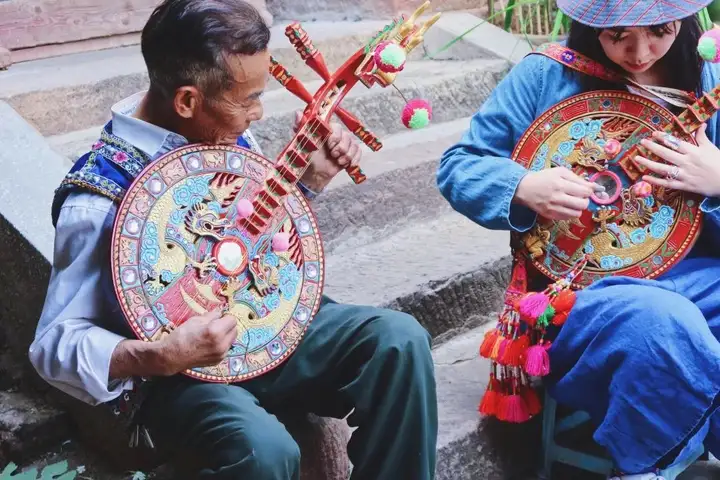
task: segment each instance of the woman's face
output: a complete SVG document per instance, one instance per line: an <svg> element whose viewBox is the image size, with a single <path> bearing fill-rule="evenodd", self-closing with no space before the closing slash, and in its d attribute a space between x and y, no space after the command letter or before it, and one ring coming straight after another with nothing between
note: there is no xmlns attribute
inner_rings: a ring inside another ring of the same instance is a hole
<svg viewBox="0 0 720 480"><path fill-rule="evenodd" d="M676 21L666 25L654 27L641 27L610 29L603 30L598 38L608 58L626 71L631 75L637 75L649 71L668 52L676 38L681 26L681 21Z"/></svg>

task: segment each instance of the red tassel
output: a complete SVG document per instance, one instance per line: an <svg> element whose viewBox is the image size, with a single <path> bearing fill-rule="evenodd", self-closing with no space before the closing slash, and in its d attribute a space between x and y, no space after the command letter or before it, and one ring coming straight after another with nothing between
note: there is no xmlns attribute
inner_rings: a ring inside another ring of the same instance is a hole
<svg viewBox="0 0 720 480"><path fill-rule="evenodd" d="M527 352L525 366L525 370L529 375L539 377L548 375L550 372L550 365L549 356L546 348L541 340L540 344L539 344L529 348Z"/></svg>
<svg viewBox="0 0 720 480"><path fill-rule="evenodd" d="M521 395L513 394L504 397L502 403L503 420L512 423L522 423L527 421L530 419L530 415Z"/></svg>
<svg viewBox="0 0 720 480"><path fill-rule="evenodd" d="M528 385L525 385L521 387L520 393L527 407L528 413L532 416L539 414L542 410L542 405L539 397L535 389Z"/></svg>
<svg viewBox="0 0 720 480"><path fill-rule="evenodd" d="M576 298L576 293L572 290L567 289L563 290L553 299L552 304L556 312L556 313L569 312L575 304Z"/></svg>
<svg viewBox="0 0 720 480"><path fill-rule="evenodd" d="M498 414L499 406L501 400L500 383L496 378L491 377L488 387L479 405L478 409L481 414L488 416L494 416Z"/></svg>
<svg viewBox="0 0 720 480"><path fill-rule="evenodd" d="M479 352L482 357L489 359L494 345L497 339L498 334L498 330L494 329L485 334L484 340L481 345Z"/></svg>
<svg viewBox="0 0 720 480"><path fill-rule="evenodd" d="M506 353L513 344L513 340L506 338L504 338L500 344L498 351L497 359L496 360L499 364L504 365L504 360Z"/></svg>
<svg viewBox="0 0 720 480"><path fill-rule="evenodd" d="M527 335L523 335L514 340L512 344L508 349L504 358L505 365L519 367L523 366L524 358L530 345L530 339Z"/></svg>
<svg viewBox="0 0 720 480"><path fill-rule="evenodd" d="M570 312L566 311L557 314L554 316L552 321L553 325L558 326L563 326L566 321Z"/></svg>

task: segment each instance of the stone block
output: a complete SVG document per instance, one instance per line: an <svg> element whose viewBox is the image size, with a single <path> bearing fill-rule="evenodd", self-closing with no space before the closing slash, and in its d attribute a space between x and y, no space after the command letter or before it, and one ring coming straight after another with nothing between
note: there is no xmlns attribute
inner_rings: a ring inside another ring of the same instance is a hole
<svg viewBox="0 0 720 480"><path fill-rule="evenodd" d="M443 16L425 35L425 50L427 55L436 60L465 60L475 58L490 58L506 60L514 65L532 51L533 47L527 40L504 30L480 18L468 13L455 13L451 15Z"/></svg>
<svg viewBox="0 0 720 480"><path fill-rule="evenodd" d="M2 47L0 47L0 70L6 70L12 64L12 60L10 51Z"/></svg>
<svg viewBox="0 0 720 480"><path fill-rule="evenodd" d="M11 461L21 463L67 438L69 433L68 417L65 413L35 398L16 392L0 392L0 467Z"/></svg>
<svg viewBox="0 0 720 480"><path fill-rule="evenodd" d="M373 0L361 2L350 0L267 0L268 8L276 20L334 20L343 21L367 19L385 19L389 21L400 14L412 14L425 0ZM477 2L473 0L431 0L431 7L424 13L443 12L477 8Z"/></svg>
<svg viewBox="0 0 720 480"><path fill-rule="evenodd" d="M50 270L49 260L52 256L54 234L50 216L50 208L53 194L65 173L61 158L49 148L42 136L8 105L0 100L0 169L3 173L3 180L0 184L0 241L4 247L0 249L0 292L0 350L4 351L2 369L10 370L15 375L21 371L31 372L27 356L27 349L32 341L44 301ZM23 378L31 382L36 375L30 374Z"/></svg>

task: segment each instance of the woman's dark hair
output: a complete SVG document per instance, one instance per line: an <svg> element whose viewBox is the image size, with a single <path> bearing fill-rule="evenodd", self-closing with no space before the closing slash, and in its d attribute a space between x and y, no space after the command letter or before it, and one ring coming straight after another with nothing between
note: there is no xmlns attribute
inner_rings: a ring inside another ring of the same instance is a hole
<svg viewBox="0 0 720 480"><path fill-rule="evenodd" d="M672 73L669 79L671 83L663 86L674 88L701 95L702 91L701 75L703 66L703 62L697 51L697 45L702 34L702 30L696 16L691 16L683 20L677 37L668 52L660 61L667 65ZM602 30L573 21L571 25L567 42L567 47L585 55L615 71L620 69L605 54L600 42L599 36ZM586 91L605 89L626 89L623 85L613 84L585 74L579 74L581 84ZM658 35L674 33L672 24L667 24L650 27L652 34Z"/></svg>
<svg viewBox="0 0 720 480"><path fill-rule="evenodd" d="M258 10L244 0L164 0L152 13L142 32L141 47L149 74L151 91L169 99L180 86L195 85L207 96L211 97L229 88L233 81L227 63L227 55L252 55L266 51L270 38L270 30Z"/></svg>

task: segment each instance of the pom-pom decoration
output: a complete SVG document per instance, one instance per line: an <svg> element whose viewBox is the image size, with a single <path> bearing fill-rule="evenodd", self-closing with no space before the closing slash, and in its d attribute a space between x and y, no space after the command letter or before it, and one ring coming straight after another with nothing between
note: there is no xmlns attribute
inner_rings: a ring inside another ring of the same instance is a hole
<svg viewBox="0 0 720 480"><path fill-rule="evenodd" d="M426 127L430 122L432 118L432 110L430 105L426 100L415 99L408 102L402 112L402 122L408 129L418 129Z"/></svg>
<svg viewBox="0 0 720 480"><path fill-rule="evenodd" d="M705 32L701 37L698 44L697 50L702 59L708 62L715 63L720 63L720 28L716 27Z"/></svg>
<svg viewBox="0 0 720 480"><path fill-rule="evenodd" d="M645 198L649 197L652 193L652 186L648 182L644 181L640 181L632 186L632 191L634 195L638 198Z"/></svg>
<svg viewBox="0 0 720 480"><path fill-rule="evenodd" d="M244 198L239 200L236 206L237 213L240 218L247 218L254 212L254 208L250 200Z"/></svg>
<svg viewBox="0 0 720 480"><path fill-rule="evenodd" d="M604 146L604 151L608 157L613 158L621 152L622 146L620 142L616 139L608 139Z"/></svg>
<svg viewBox="0 0 720 480"><path fill-rule="evenodd" d="M272 247L273 251L278 252L284 252L288 250L290 245L289 236L288 232L279 232L273 236L272 243Z"/></svg>
<svg viewBox="0 0 720 480"><path fill-rule="evenodd" d="M387 41L386 41L379 44L374 51L374 59L378 69L385 73L395 73L403 70L407 59L407 55L405 50L397 44Z"/></svg>

